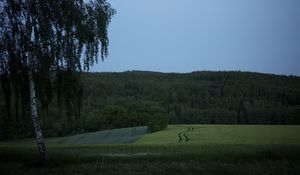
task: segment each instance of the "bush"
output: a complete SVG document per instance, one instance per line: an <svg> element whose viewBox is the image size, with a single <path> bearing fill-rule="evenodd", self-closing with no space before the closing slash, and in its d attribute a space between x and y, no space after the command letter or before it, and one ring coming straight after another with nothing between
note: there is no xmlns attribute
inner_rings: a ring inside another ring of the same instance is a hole
<svg viewBox="0 0 300 175"><path fill-rule="evenodd" d="M150 132L154 132L162 130L166 128L168 124L168 119L167 115L159 114L155 114L151 116L148 123L148 129Z"/></svg>
<svg viewBox="0 0 300 175"><path fill-rule="evenodd" d="M105 107L104 107L101 113L102 116L104 117L107 124L106 127L106 129L110 129L127 127L129 126L129 122L128 118L127 111L123 106L119 105L109 105Z"/></svg>
<svg viewBox="0 0 300 175"><path fill-rule="evenodd" d="M85 129L88 131L97 131L102 129L104 128L102 128L105 123L103 122L103 118L101 117L99 113L95 112L90 112L87 116L85 125Z"/></svg>

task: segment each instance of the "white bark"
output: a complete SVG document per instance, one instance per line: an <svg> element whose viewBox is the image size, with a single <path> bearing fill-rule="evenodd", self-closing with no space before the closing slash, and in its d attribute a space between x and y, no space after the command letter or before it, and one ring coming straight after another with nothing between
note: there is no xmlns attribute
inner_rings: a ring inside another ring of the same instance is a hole
<svg viewBox="0 0 300 175"><path fill-rule="evenodd" d="M32 75L32 73L30 70L29 75L29 84L30 96L30 100L31 116L33 124L35 131L36 139L40 155L41 161L44 162L46 161L46 150L42 132L41 128L39 124L37 113L37 108L35 91L35 87Z"/></svg>

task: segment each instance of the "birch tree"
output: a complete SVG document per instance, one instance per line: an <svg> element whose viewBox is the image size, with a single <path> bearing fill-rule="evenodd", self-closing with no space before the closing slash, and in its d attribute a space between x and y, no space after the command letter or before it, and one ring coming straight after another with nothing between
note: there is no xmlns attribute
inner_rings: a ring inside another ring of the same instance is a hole
<svg viewBox="0 0 300 175"><path fill-rule="evenodd" d="M46 161L46 150L41 128L39 124L37 103L40 102L42 107L46 107L49 103L54 95L58 96L58 101L64 101L68 106L73 105L73 107L80 108L80 98L71 98L80 95L78 86L79 82L78 74L84 70L88 71L93 64L98 62L98 57L104 58L108 56L108 46L109 42L107 34L108 25L115 11L106 0L93 0L88 2L81 0L62 0L58 1L48 0L4 0L0 2L0 72L2 88L5 92L6 106L8 121L11 116L11 97L12 89L18 98L16 100L21 101L22 109L29 109L34 128L41 161ZM76 105L73 99L77 99Z"/></svg>

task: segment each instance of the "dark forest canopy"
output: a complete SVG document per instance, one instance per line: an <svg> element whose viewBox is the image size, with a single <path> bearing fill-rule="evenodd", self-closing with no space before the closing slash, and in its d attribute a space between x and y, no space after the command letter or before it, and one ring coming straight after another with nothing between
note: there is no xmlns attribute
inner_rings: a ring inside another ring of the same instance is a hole
<svg viewBox="0 0 300 175"><path fill-rule="evenodd" d="M57 103L52 103L47 114L46 111L42 118L43 126L47 136L51 136L64 135L78 132L100 130L141 125L147 125L150 118L168 117L170 123L181 123L194 124L198 123L217 124L300 124L300 77L292 76L284 76L245 72L195 72L183 74L181 73L162 73L154 72L132 71L133 72L113 73L83 73L81 79L82 79L83 89L81 118L77 120L73 118L68 118L65 110L59 110ZM1 97L1 108L3 108L3 97Z"/></svg>

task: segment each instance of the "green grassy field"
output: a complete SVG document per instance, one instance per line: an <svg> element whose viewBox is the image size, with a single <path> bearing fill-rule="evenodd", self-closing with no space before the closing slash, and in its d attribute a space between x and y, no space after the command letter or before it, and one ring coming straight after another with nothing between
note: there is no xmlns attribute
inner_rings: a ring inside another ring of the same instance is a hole
<svg viewBox="0 0 300 175"><path fill-rule="evenodd" d="M170 125L166 130L159 132L146 135L135 142L135 143L140 144L197 144L201 145L206 144L300 144L300 125Z"/></svg>
<svg viewBox="0 0 300 175"><path fill-rule="evenodd" d="M39 166L38 161L38 153L33 139L17 140L0 142L0 174L112 174L126 174L130 175L155 174L166 174L170 175L177 174L247 174L300 174L300 141L299 136L300 126L274 126L208 125L171 125L166 130L150 134L145 134L145 128L141 127L135 131L131 128L122 129L97 132L60 138L51 138L47 139L47 151L49 162L44 166ZM123 139L124 143L113 140ZM135 141L134 138L138 135L140 138Z"/></svg>

